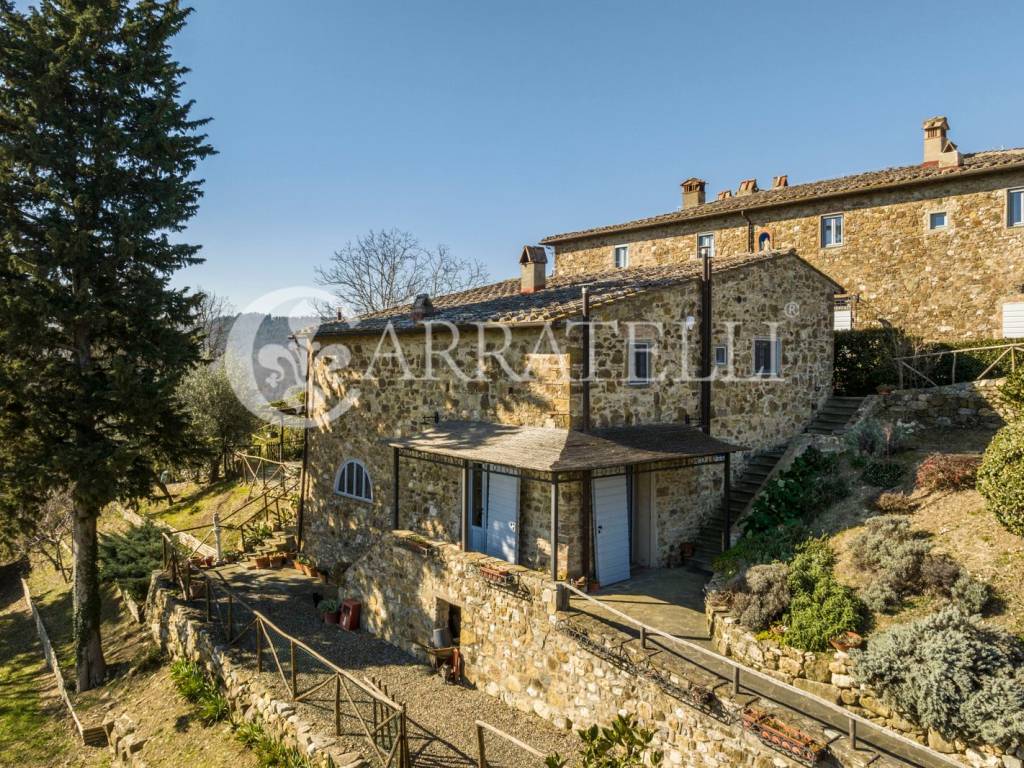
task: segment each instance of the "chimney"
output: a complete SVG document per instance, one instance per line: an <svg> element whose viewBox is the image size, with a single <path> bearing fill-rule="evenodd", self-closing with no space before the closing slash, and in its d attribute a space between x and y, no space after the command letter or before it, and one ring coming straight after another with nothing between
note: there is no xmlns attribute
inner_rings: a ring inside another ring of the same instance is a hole
<svg viewBox="0 0 1024 768"><path fill-rule="evenodd" d="M772 180L772 189L776 189L790 186L788 185L788 175L780 175L778 176L774 176Z"/></svg>
<svg viewBox="0 0 1024 768"><path fill-rule="evenodd" d="M704 204L705 200L705 193L706 181L692 177L681 183L682 193L682 208L685 210Z"/></svg>
<svg viewBox="0 0 1024 768"><path fill-rule="evenodd" d="M737 196L744 196L752 194L759 191L757 184L756 178L748 179L741 181L737 192Z"/></svg>
<svg viewBox="0 0 1024 768"><path fill-rule="evenodd" d="M547 257L545 248L541 246L534 246L526 245L523 249L520 259L521 271L521 294L529 294L544 289L546 284L546 273Z"/></svg>
<svg viewBox="0 0 1024 768"><path fill-rule="evenodd" d="M717 195L716 200L725 200L730 198L733 196L731 190L721 190Z"/></svg>
<svg viewBox="0 0 1024 768"><path fill-rule="evenodd" d="M923 126L924 133L923 156L923 166L949 167L961 166L962 158L955 144L947 138L949 126L946 116L937 116L924 121Z"/></svg>
<svg viewBox="0 0 1024 768"><path fill-rule="evenodd" d="M424 293L416 295L411 313L411 318L413 322L420 322L425 318L433 315L434 309L429 295Z"/></svg>

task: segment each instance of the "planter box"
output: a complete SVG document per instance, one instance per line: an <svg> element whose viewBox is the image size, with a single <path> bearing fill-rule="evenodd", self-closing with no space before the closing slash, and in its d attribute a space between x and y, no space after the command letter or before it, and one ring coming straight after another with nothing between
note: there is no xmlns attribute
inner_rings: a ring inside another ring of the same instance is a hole
<svg viewBox="0 0 1024 768"><path fill-rule="evenodd" d="M397 541L399 545L408 550L420 554L424 554L430 552L434 547L428 542L422 540L407 538L398 538Z"/></svg>
<svg viewBox="0 0 1024 768"><path fill-rule="evenodd" d="M784 723L780 720L764 711L753 707L746 707L742 715L742 722L744 729L754 734L764 743L788 754L797 760L808 765L814 765L826 754L827 747L801 731Z"/></svg>
<svg viewBox="0 0 1024 768"><path fill-rule="evenodd" d="M256 567L262 569L266 569L270 567L271 561L269 556L258 556L254 559Z"/></svg>
<svg viewBox="0 0 1024 768"><path fill-rule="evenodd" d="M501 586L508 586L514 583L515 579L514 574L501 568L493 566L478 566L478 572L483 580L489 583Z"/></svg>

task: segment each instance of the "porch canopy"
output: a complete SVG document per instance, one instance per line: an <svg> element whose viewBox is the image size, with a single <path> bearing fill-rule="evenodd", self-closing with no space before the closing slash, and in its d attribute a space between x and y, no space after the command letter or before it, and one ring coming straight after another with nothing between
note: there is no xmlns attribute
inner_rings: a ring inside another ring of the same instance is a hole
<svg viewBox="0 0 1024 768"><path fill-rule="evenodd" d="M628 472L657 471L707 464L724 464L725 531L729 528L730 454L747 449L717 439L692 426L673 424L653 424L601 429L586 433L573 430L507 425L486 422L446 421L416 435L391 441L394 463L393 486L393 528L399 525L400 458L404 457L461 467L463 488L461 509L462 548L468 551L470 466L475 463L489 464L489 471L521 474L551 484L551 513L550 532L552 581L558 580L557 538L559 527L558 491L559 483L581 481L587 484L591 478Z"/></svg>
<svg viewBox="0 0 1024 768"><path fill-rule="evenodd" d="M505 425L486 422L446 421L416 435L392 441L390 446L406 455L423 454L448 459L453 464L476 462L509 467L549 476L544 478L557 482L563 474L655 463L668 468L722 460L729 454L747 449L717 439L692 426L673 424L655 424L599 429L588 433L562 429Z"/></svg>

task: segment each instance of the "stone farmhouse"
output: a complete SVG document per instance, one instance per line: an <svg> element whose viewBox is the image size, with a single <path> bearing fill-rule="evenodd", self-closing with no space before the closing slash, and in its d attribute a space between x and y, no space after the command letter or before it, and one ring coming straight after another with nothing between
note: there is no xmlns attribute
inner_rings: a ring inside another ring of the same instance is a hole
<svg viewBox="0 0 1024 768"><path fill-rule="evenodd" d="M704 247L717 257L762 250L795 248L803 258L847 288L849 294L837 297L836 329L883 324L927 340L961 340L1024 336L1024 149L961 153L948 137L949 122L943 116L924 121L923 159L917 164L790 186L787 175L774 176L770 189L760 189L756 179L743 180L736 191L722 191L713 202L705 199L706 181L694 177L682 182L682 205L679 210L628 222L551 236L541 242L555 248L557 273L564 276L616 269L627 271L697 259Z"/></svg>
<svg viewBox="0 0 1024 768"><path fill-rule="evenodd" d="M728 527L729 480L752 452L785 442L803 430L832 391L833 297L842 288L791 251L773 250L649 264L591 274L568 270L547 278L545 249L530 245L520 256L522 277L365 316L355 323L329 322L317 329L310 371L317 396L311 411L320 423L308 433L308 489L302 524L304 546L322 567L348 568L388 531L405 530L563 579L587 575L604 585L630 578L632 568L679 565L684 545L709 525L721 539Z"/></svg>

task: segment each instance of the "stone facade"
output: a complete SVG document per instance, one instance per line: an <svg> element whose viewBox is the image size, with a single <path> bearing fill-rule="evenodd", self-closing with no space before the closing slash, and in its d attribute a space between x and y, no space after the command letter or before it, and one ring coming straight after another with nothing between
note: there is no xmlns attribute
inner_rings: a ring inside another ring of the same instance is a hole
<svg viewBox="0 0 1024 768"><path fill-rule="evenodd" d="M1007 190L1024 186L1024 170L961 178L900 189L754 210L613 234L605 234L555 242L557 274L582 274L614 269L614 246L628 245L630 267L697 258L697 236L714 233L716 256L752 251L763 232L769 234L773 248L796 248L800 255L860 298L855 310L857 326L886 323L925 339L977 339L1002 337L1002 303L1022 300L1021 287L1024 282L1024 227L1007 227ZM838 213L844 215L844 243L837 247L821 247L821 216ZM946 212L948 225L938 230L929 229L929 213ZM750 197L754 206L758 192Z"/></svg>
<svg viewBox="0 0 1024 768"><path fill-rule="evenodd" d="M388 440L413 434L437 421L452 419L549 428L579 428L583 422L580 378L582 350L579 334L561 323L553 326L510 326L507 339L499 328L486 332L488 348L507 347L505 357L514 372L530 367L533 379L516 383L488 360L493 369L483 380L467 378L476 369L477 332L462 333L454 345L448 331L437 328L432 349L452 347L450 355L461 377L435 355L429 362L423 330L392 337L379 333L345 335L315 359L312 376L325 396L314 411L320 425L309 434L310 489L304 520L305 547L322 569L342 571L392 525L394 456ZM752 450L778 445L800 432L830 393L832 373L831 298L835 285L791 254L723 271L714 284L713 345L728 347L728 362L712 386L711 431L714 436ZM699 385L691 380L699 370L698 330L686 330L685 318L700 316L700 286L689 282L594 307L594 367L590 395L592 423L594 427L699 422ZM720 465L666 470L655 474L652 516L658 529L652 565L671 564L682 541L690 541L721 500L723 477ZM452 542L460 540L461 468L403 457L400 468L398 524L433 539ZM517 563L543 570L550 562L550 486L524 475L520 483ZM579 481L560 486L559 560L569 577L582 573L583 506ZM643 385L627 384L627 329L632 321L636 337L652 343L655 381ZM352 458L364 464L373 481L373 500L354 499L334 492L338 468ZM753 341L775 334L781 346L781 369L779 378L753 377ZM380 360L379 350L392 351L397 338L413 380L407 380L397 359ZM324 415L341 402L351 406L340 418L330 420ZM742 455L733 463L737 473L742 467Z"/></svg>
<svg viewBox="0 0 1024 768"><path fill-rule="evenodd" d="M661 684L635 670L646 668L647 652L637 651L632 659L614 658L623 638L616 633L592 639L598 644L588 648L564 629L566 615L558 610L555 585L539 573L507 565L479 553L464 553L453 545L436 545L415 554L403 545L410 532L389 533L347 572L340 593L362 600L364 628L421 657L433 629L442 626L453 607L459 609L461 629L460 640L467 680L519 711L532 712L562 728L585 728L594 723L605 725L621 713L634 714L643 726L655 730L657 747L665 751L668 766L783 768L793 764L743 730L736 720L741 703L724 697L725 686L716 690L716 703L706 713L669 694ZM892 765L872 752L849 750L843 742L832 742L835 766ZM504 567L515 574L512 585L494 585L481 576L479 568L487 565ZM810 720L792 719L791 724L826 742L834 740ZM673 674L669 684L683 689L689 682Z"/></svg>

